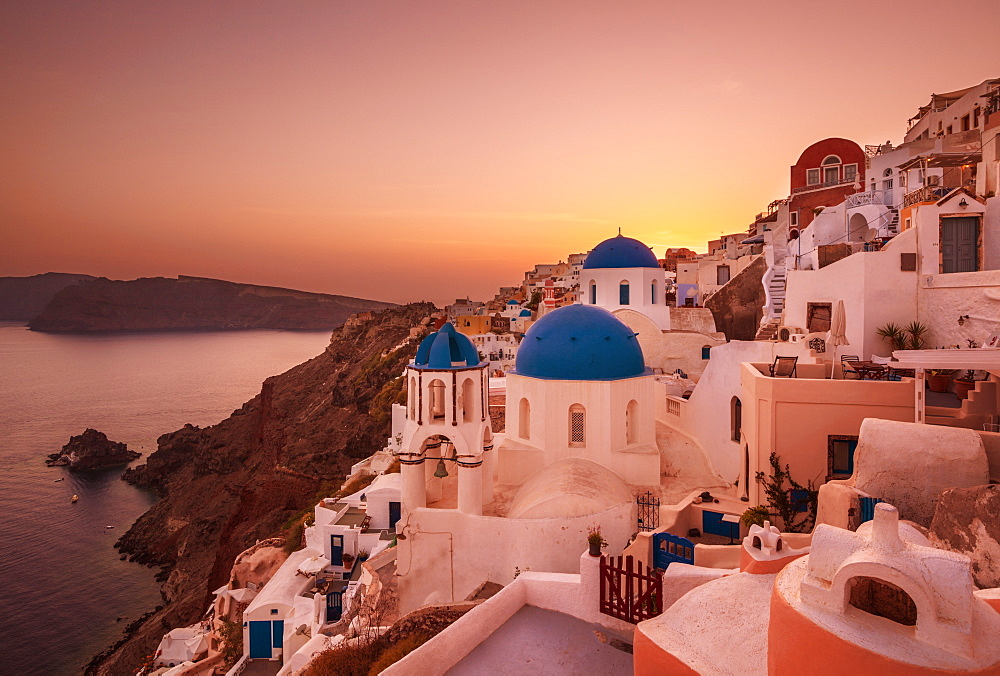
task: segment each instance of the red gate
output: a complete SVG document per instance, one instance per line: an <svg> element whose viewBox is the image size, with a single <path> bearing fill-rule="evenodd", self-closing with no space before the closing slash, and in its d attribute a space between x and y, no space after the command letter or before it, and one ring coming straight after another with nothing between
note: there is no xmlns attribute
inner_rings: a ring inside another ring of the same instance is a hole
<svg viewBox="0 0 1000 676"><path fill-rule="evenodd" d="M661 614L663 597L662 588L662 572L650 569L630 555L626 557L601 557L600 568L600 611L605 614L634 624Z"/></svg>

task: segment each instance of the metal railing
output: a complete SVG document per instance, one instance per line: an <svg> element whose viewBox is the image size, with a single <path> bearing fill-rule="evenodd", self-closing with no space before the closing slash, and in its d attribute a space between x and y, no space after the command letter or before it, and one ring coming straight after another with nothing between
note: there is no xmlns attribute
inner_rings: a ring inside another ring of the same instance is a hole
<svg viewBox="0 0 1000 676"><path fill-rule="evenodd" d="M846 200L846 206L849 208L866 205L881 205L892 206L892 190L870 190L870 191L849 195Z"/></svg>
<svg viewBox="0 0 1000 676"><path fill-rule="evenodd" d="M843 185L853 184L858 178L854 177L849 179L842 179L834 181L827 181L820 183L798 187L791 190L792 194L796 194L806 192L823 189Z"/></svg>
<svg viewBox="0 0 1000 676"><path fill-rule="evenodd" d="M936 201L944 197L959 186L925 186L916 190L910 192L904 195L902 207L906 207L923 202Z"/></svg>

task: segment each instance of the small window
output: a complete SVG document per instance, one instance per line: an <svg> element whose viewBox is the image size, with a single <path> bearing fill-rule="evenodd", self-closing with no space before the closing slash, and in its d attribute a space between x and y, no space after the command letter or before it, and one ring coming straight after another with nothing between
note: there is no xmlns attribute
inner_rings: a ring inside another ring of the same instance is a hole
<svg viewBox="0 0 1000 676"><path fill-rule="evenodd" d="M655 305L657 301L656 292L656 284L655 282L651 284L651 298L650 302Z"/></svg>
<svg viewBox="0 0 1000 676"><path fill-rule="evenodd" d="M711 346L706 345L701 348L701 357L704 361L710 359L711 350Z"/></svg>
<svg viewBox="0 0 1000 676"><path fill-rule="evenodd" d="M430 418L433 420L440 420L445 418L445 384L440 380L434 380L429 386L429 396Z"/></svg>
<svg viewBox="0 0 1000 676"><path fill-rule="evenodd" d="M734 396L731 400L731 439L736 442L740 441L742 422L742 407L741 400Z"/></svg>
<svg viewBox="0 0 1000 676"><path fill-rule="evenodd" d="M807 172L807 185L816 185L820 183L820 169L808 169Z"/></svg>
<svg viewBox="0 0 1000 676"><path fill-rule="evenodd" d="M727 283L730 279L730 267L727 265L718 265L717 268L717 284L721 286Z"/></svg>
<svg viewBox="0 0 1000 676"><path fill-rule="evenodd" d="M839 156L833 155L829 155L822 161L822 165L830 165L841 164L841 160Z"/></svg>
<svg viewBox="0 0 1000 676"><path fill-rule="evenodd" d="M850 181L855 181L857 178L857 164L850 164L843 167L843 174L845 182Z"/></svg>
<svg viewBox="0 0 1000 676"><path fill-rule="evenodd" d="M946 128L946 135L951 135L953 132L953 127L954 126L950 125Z"/></svg>
<svg viewBox="0 0 1000 676"><path fill-rule="evenodd" d="M584 407L578 404L575 404L569 408L569 446L581 447L585 445L586 441L586 415Z"/></svg>
<svg viewBox="0 0 1000 676"><path fill-rule="evenodd" d="M892 168L888 168L883 171L883 176L886 177L891 177L892 175Z"/></svg>
<svg viewBox="0 0 1000 676"><path fill-rule="evenodd" d="M809 492L805 489L789 489L789 498L791 506L795 512L807 512L809 509Z"/></svg>
<svg viewBox="0 0 1000 676"><path fill-rule="evenodd" d="M275 615L279 613L278 609L270 609L270 614Z"/></svg>
<svg viewBox="0 0 1000 676"><path fill-rule="evenodd" d="M530 404L526 398L521 398L519 405L519 436L523 439L530 439Z"/></svg>
<svg viewBox="0 0 1000 676"><path fill-rule="evenodd" d="M637 419L638 415L638 402L632 399L627 406L625 418L626 432L626 444L632 444L637 443L638 439Z"/></svg>
<svg viewBox="0 0 1000 676"><path fill-rule="evenodd" d="M590 285L590 304L595 305L597 304L597 286L595 282L591 280Z"/></svg>
<svg viewBox="0 0 1000 676"><path fill-rule="evenodd" d="M629 286L628 282L621 282L620 285L620 294L619 305L630 305L630 299Z"/></svg>
<svg viewBox="0 0 1000 676"><path fill-rule="evenodd" d="M797 212L791 212L790 215L790 225L793 227L797 227L798 223Z"/></svg>
<svg viewBox="0 0 1000 676"><path fill-rule="evenodd" d="M856 437L846 436L830 436L828 442L828 480L849 478L854 473L854 457L858 441Z"/></svg>

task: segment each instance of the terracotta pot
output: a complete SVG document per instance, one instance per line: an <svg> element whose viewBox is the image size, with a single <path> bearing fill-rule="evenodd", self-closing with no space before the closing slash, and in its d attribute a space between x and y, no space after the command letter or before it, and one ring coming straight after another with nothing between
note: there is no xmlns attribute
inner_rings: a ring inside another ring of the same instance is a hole
<svg viewBox="0 0 1000 676"><path fill-rule="evenodd" d="M601 547L600 543L589 542L589 555L596 557L601 556Z"/></svg>
<svg viewBox="0 0 1000 676"><path fill-rule="evenodd" d="M969 391L975 389L975 382L968 380L955 380L955 393L961 400L967 399Z"/></svg>
<svg viewBox="0 0 1000 676"><path fill-rule="evenodd" d="M928 388L933 392L943 393L949 391L954 377L950 375L937 374L929 377L928 382Z"/></svg>

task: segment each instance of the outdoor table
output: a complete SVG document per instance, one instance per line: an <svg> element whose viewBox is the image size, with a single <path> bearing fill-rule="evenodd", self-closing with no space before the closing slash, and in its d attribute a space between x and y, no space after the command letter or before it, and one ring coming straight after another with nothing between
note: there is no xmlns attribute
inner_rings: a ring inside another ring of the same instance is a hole
<svg viewBox="0 0 1000 676"><path fill-rule="evenodd" d="M852 361L846 363L859 374L859 379L878 380L884 379L888 372L886 366L869 361Z"/></svg>

